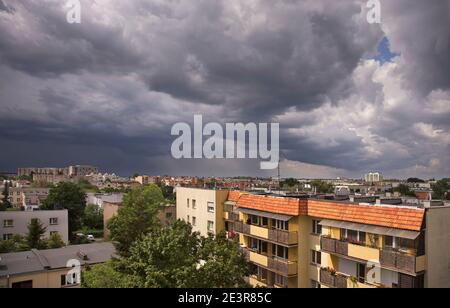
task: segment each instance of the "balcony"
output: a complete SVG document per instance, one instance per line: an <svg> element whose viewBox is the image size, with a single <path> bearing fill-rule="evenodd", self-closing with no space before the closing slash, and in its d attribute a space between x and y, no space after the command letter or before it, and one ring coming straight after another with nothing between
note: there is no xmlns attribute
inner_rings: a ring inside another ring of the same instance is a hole
<svg viewBox="0 0 450 308"><path fill-rule="evenodd" d="M243 251L247 251L244 255L248 256L248 260L253 263L263 267L273 272L275 272L285 277L297 275L298 270L298 266L297 261L291 261L283 259L276 257L270 257L266 255L263 255L257 252L247 248L243 248L242 247Z"/></svg>
<svg viewBox="0 0 450 308"><path fill-rule="evenodd" d="M419 258L414 255L392 250L382 250L380 253L380 263L382 267L391 268L401 271L414 274L423 270L425 266L419 266L421 262L424 257L419 257Z"/></svg>
<svg viewBox="0 0 450 308"><path fill-rule="evenodd" d="M320 271L320 283L325 286L332 288L346 289L349 288L376 288L381 286L372 285L364 282L359 282L356 278L340 273L338 273L333 270L322 268Z"/></svg>
<svg viewBox="0 0 450 308"><path fill-rule="evenodd" d="M298 244L298 231L290 231L292 232L286 231L273 229L247 224L239 221L234 223L235 227L234 231L240 233L258 238L265 239L271 242L277 243L288 246L292 245L293 246Z"/></svg>
<svg viewBox="0 0 450 308"><path fill-rule="evenodd" d="M339 254L344 256L348 256L349 250L349 243L347 242L342 241L326 237L321 237L321 250L325 252Z"/></svg>
<svg viewBox="0 0 450 308"><path fill-rule="evenodd" d="M234 222L238 222L239 220L239 214L231 212L225 212L224 215L224 219L227 221Z"/></svg>
<svg viewBox="0 0 450 308"><path fill-rule="evenodd" d="M234 231L238 233L246 234L250 234L250 225L244 223L239 221L236 221L234 224Z"/></svg>
<svg viewBox="0 0 450 308"><path fill-rule="evenodd" d="M295 231L291 232L287 231L270 229L268 235L268 239L271 241L279 243L286 245L297 245L298 243L298 232Z"/></svg>
<svg viewBox="0 0 450 308"><path fill-rule="evenodd" d="M298 267L297 262L293 261L289 261L284 259L276 258L277 257L273 258L269 258L268 263L268 267L269 269L282 275L283 276L292 276L297 275Z"/></svg>
<svg viewBox="0 0 450 308"><path fill-rule="evenodd" d="M348 242L325 237L321 237L321 249L323 252L345 256L356 259L374 262L379 262L381 267L414 274L423 271L425 268L425 256L417 257L415 253L408 253L391 250L383 250L366 246L354 244Z"/></svg>

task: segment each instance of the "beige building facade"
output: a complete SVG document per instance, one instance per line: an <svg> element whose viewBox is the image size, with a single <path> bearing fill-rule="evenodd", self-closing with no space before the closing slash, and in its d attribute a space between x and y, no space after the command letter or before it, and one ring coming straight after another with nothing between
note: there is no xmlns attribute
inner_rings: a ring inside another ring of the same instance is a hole
<svg viewBox="0 0 450 308"><path fill-rule="evenodd" d="M224 211L224 204L228 196L228 190L213 190L192 188L176 187L176 209L177 219L183 220L191 224L194 232L200 232L201 235L206 236L209 234L216 234L225 230Z"/></svg>

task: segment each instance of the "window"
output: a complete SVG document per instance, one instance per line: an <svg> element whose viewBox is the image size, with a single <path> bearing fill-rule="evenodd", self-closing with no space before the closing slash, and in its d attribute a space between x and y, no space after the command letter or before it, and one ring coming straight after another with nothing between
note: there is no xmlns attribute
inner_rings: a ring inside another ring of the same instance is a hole
<svg viewBox="0 0 450 308"><path fill-rule="evenodd" d="M358 240L358 232L353 230L347 230L347 239L352 242L357 242Z"/></svg>
<svg viewBox="0 0 450 308"><path fill-rule="evenodd" d="M174 216L173 215L172 213L166 213L166 219L170 219Z"/></svg>
<svg viewBox="0 0 450 308"><path fill-rule="evenodd" d="M190 199L187 199L187 208L191 207L190 206Z"/></svg>
<svg viewBox="0 0 450 308"><path fill-rule="evenodd" d="M197 208L196 205L196 200L192 200L192 209L196 209Z"/></svg>
<svg viewBox="0 0 450 308"><path fill-rule="evenodd" d="M207 225L208 231L209 232L214 232L214 222L212 221L208 221Z"/></svg>
<svg viewBox="0 0 450 308"><path fill-rule="evenodd" d="M321 265L321 252L312 250L312 254L311 263L315 265Z"/></svg>
<svg viewBox="0 0 450 308"><path fill-rule="evenodd" d="M215 207L213 202L208 202L207 205L207 211L210 213L214 213L215 211Z"/></svg>
<svg viewBox="0 0 450 308"><path fill-rule="evenodd" d="M275 277L275 284L279 286L286 287L287 285L286 279L285 277L278 274L276 274Z"/></svg>
<svg viewBox="0 0 450 308"><path fill-rule="evenodd" d="M69 275L61 275L61 285L62 287L67 286L75 285L79 283L77 278L78 278L76 273L73 273Z"/></svg>
<svg viewBox="0 0 450 308"><path fill-rule="evenodd" d="M196 226L196 217L192 217L192 225L195 226Z"/></svg>
<svg viewBox="0 0 450 308"><path fill-rule="evenodd" d="M275 229L279 230L288 231L289 229L289 225L288 221L273 220L273 225Z"/></svg>
<svg viewBox="0 0 450 308"><path fill-rule="evenodd" d="M3 238L4 241L11 240L13 238L13 234L5 234L4 233Z"/></svg>
<svg viewBox="0 0 450 308"><path fill-rule="evenodd" d="M398 249L402 250L406 250L415 249L415 241L413 240L402 238L396 238L396 245Z"/></svg>
<svg viewBox="0 0 450 308"><path fill-rule="evenodd" d="M312 233L316 235L321 235L322 233L322 226L320 225L320 221L318 220L313 220L312 223Z"/></svg>
<svg viewBox="0 0 450 308"><path fill-rule="evenodd" d="M50 218L50 225L58 225L58 218Z"/></svg>
<svg viewBox="0 0 450 308"><path fill-rule="evenodd" d="M14 221L12 220L4 220L4 225L3 223L4 228L9 228L14 227Z"/></svg>
<svg viewBox="0 0 450 308"><path fill-rule="evenodd" d="M259 220L258 216L250 215L249 220L250 220L250 224L255 225L259 225Z"/></svg>
<svg viewBox="0 0 450 308"><path fill-rule="evenodd" d="M384 239L384 247L387 248L394 248L394 238L391 236L385 236Z"/></svg>
<svg viewBox="0 0 450 308"><path fill-rule="evenodd" d="M321 287L320 283L314 280L311 280L311 288L314 289L320 289Z"/></svg>
<svg viewBox="0 0 450 308"><path fill-rule="evenodd" d="M356 243L361 245L365 245L366 243L366 233L364 232L352 230L341 229L341 238L342 240L346 240L352 243Z"/></svg>
<svg viewBox="0 0 450 308"><path fill-rule="evenodd" d="M24 281L20 282L12 283L12 288L15 289L29 289L33 288L33 281L31 280L27 281Z"/></svg>
<svg viewBox="0 0 450 308"><path fill-rule="evenodd" d="M190 217L191 216L187 215L187 222L190 223Z"/></svg>
<svg viewBox="0 0 450 308"><path fill-rule="evenodd" d="M288 252L289 251L287 247L285 247L277 245L272 245L272 254L277 257L279 258L288 260L289 259Z"/></svg>
<svg viewBox="0 0 450 308"><path fill-rule="evenodd" d="M365 283L366 279L366 265L364 264L357 264L357 278L360 283Z"/></svg>

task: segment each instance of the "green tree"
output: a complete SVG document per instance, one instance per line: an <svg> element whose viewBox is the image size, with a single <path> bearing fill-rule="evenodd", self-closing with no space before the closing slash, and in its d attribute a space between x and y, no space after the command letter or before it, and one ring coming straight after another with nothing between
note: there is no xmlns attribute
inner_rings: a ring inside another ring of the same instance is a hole
<svg viewBox="0 0 450 308"><path fill-rule="evenodd" d="M20 252L29 250L27 240L24 236L20 235L15 235L12 239L4 241L0 241L0 253Z"/></svg>
<svg viewBox="0 0 450 308"><path fill-rule="evenodd" d="M432 185L433 193L433 198L436 199L446 200L450 200L450 192L449 194L450 188L449 184L450 182L450 178L445 178L443 179L438 181L434 184Z"/></svg>
<svg viewBox="0 0 450 308"><path fill-rule="evenodd" d="M9 201L9 189L10 185L9 181L5 181L3 192L3 198L0 204L0 211L6 211L9 207L10 209L11 205Z"/></svg>
<svg viewBox="0 0 450 308"><path fill-rule="evenodd" d="M54 249L61 248L65 246L65 244L61 237L58 233L54 233L53 235L52 233L47 241L46 245L48 249Z"/></svg>
<svg viewBox="0 0 450 308"><path fill-rule="evenodd" d="M321 180L315 180L310 183L312 187L316 189L317 193L332 193L333 191L333 185Z"/></svg>
<svg viewBox="0 0 450 308"><path fill-rule="evenodd" d="M28 233L26 237L28 246L31 249L42 249L46 248L45 242L44 242L42 238L46 231L46 229L40 221L40 220L35 218L31 220L30 224L28 226Z"/></svg>
<svg viewBox="0 0 450 308"><path fill-rule="evenodd" d="M421 179L417 178L408 178L407 181L407 183L425 183L425 181Z"/></svg>
<svg viewBox="0 0 450 308"><path fill-rule="evenodd" d="M121 255L127 255L131 245L142 236L159 227L159 222L157 215L160 209L160 205L164 202L164 198L159 187L155 185L135 188L125 195L123 199L123 206L118 210L118 215L111 219L108 225L111 239L116 243L116 248Z"/></svg>
<svg viewBox="0 0 450 308"><path fill-rule="evenodd" d="M287 179L281 182L281 184L282 188L283 186L294 187L298 185L298 180L294 179L295 178L290 178L288 179Z"/></svg>
<svg viewBox="0 0 450 308"><path fill-rule="evenodd" d="M110 281L120 278L124 278L128 287L153 288L231 288L248 287L244 278L251 274L250 266L241 252L238 243L228 241L223 233L216 237L211 236L207 238L202 237L199 233L193 233L190 225L180 220L167 228L155 230L134 243L130 250L130 255L109 265L95 270L84 277L84 286L107 287L111 285Z"/></svg>
<svg viewBox="0 0 450 308"><path fill-rule="evenodd" d="M88 204L85 209L83 220L83 227L84 227L90 230L98 230L103 229L103 210L96 205L92 204Z"/></svg>
<svg viewBox="0 0 450 308"><path fill-rule="evenodd" d="M394 188L394 192L397 192L404 196L415 196L415 193L410 190L409 186L404 184L400 184L398 187Z"/></svg>
<svg viewBox="0 0 450 308"><path fill-rule="evenodd" d="M174 202L176 198L174 192L174 187L171 186L161 185L161 187L160 187L163 194L163 197L168 201Z"/></svg>
<svg viewBox="0 0 450 308"><path fill-rule="evenodd" d="M78 185L71 183L63 182L51 189L47 198L41 205L41 210L49 210L68 209L69 236L72 241L74 238L74 233L82 227L82 222L86 205L86 196L85 194Z"/></svg>
<svg viewBox="0 0 450 308"><path fill-rule="evenodd" d="M132 288L138 285L134 276L133 276L120 272L120 268L116 268L120 266L120 262L114 261L108 261L108 262L90 267L87 267L82 273L82 288L106 288L110 289L121 288Z"/></svg>
<svg viewBox="0 0 450 308"><path fill-rule="evenodd" d="M99 191L98 187L91 184L88 180L84 179L80 179L78 182L78 185L82 191L87 192L97 192Z"/></svg>

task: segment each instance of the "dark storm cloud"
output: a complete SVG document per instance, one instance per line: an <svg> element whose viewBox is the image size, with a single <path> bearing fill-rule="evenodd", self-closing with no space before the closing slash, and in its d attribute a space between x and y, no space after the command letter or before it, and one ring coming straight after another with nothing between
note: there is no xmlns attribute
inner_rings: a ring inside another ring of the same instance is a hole
<svg viewBox="0 0 450 308"><path fill-rule="evenodd" d="M207 162L174 161L168 158L171 144L170 128L176 121L191 122L194 114L203 114L206 121L254 121L258 122L279 121L282 127L281 144L286 159L330 167L319 174L344 172L348 175L357 175L370 169L399 174L413 168L434 174L448 172L450 96L448 1L417 2L401 1L382 1L383 23L379 25L368 24L365 17L365 1L213 1L94 1L82 0L82 24L66 23L64 1L0 1L0 121L2 154L0 169L13 169L22 165L52 165L80 161L97 164L107 170L124 172L147 171L158 173L204 174L205 170L214 174L237 172L259 174L258 163L221 161ZM382 65L368 59L375 58L378 44L387 35L393 52L400 54L394 62Z"/></svg>
<svg viewBox="0 0 450 308"><path fill-rule="evenodd" d="M14 12L14 8L9 6L4 2L2 1L4 0L0 0L0 11L3 11L7 13L12 13Z"/></svg>

